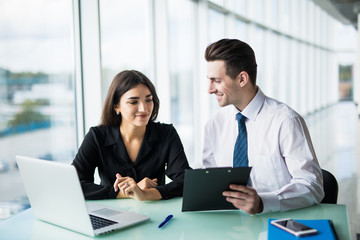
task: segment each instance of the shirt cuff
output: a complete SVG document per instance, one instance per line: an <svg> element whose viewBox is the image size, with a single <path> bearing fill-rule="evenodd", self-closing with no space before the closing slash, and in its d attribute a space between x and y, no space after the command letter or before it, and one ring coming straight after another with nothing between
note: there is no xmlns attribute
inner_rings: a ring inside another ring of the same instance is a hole
<svg viewBox="0 0 360 240"><path fill-rule="evenodd" d="M277 212L280 211L280 201L275 193L270 192L268 193L260 193L258 194L260 197L263 203L263 210L261 213L273 212Z"/></svg>

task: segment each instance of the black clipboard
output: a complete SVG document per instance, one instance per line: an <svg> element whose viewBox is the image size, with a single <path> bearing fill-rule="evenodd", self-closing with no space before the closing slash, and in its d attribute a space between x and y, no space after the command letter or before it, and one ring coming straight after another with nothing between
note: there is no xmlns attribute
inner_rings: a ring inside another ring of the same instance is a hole
<svg viewBox="0 0 360 240"><path fill-rule="evenodd" d="M182 212L195 211L229 210L236 209L232 203L227 202L225 198L222 194L222 192L229 189L229 185L232 184L247 185L249 178L251 167L240 167L238 168L219 168L197 169L189 169L185 170L185 175L183 193L183 197Z"/></svg>

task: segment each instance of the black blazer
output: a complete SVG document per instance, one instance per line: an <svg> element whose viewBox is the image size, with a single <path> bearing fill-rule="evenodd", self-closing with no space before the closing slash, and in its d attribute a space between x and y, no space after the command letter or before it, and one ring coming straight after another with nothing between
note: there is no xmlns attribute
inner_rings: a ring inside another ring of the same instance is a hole
<svg viewBox="0 0 360 240"><path fill-rule="evenodd" d="M133 178L137 183L146 177L158 179L158 185L156 188L161 194L163 199L169 199L178 196L182 196L184 176L184 170L190 168L180 139L175 129L172 125L150 122L147 126L145 135L137 157L133 164L128 155L120 134L119 126L99 126L91 128L82 143L75 158L72 163L77 170L83 191L86 199L101 199L116 198L118 192L114 191L113 185L116 179L116 173ZM94 171L97 166L101 180L100 186L94 183ZM172 181L165 185L165 173Z"/></svg>

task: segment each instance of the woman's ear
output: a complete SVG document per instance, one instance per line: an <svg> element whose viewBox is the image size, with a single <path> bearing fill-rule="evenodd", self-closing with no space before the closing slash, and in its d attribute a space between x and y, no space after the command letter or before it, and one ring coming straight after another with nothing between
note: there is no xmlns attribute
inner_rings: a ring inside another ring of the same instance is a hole
<svg viewBox="0 0 360 240"><path fill-rule="evenodd" d="M115 113L118 115L120 115L120 111L121 112L119 107L117 106L119 105L114 105L113 110L114 108Z"/></svg>

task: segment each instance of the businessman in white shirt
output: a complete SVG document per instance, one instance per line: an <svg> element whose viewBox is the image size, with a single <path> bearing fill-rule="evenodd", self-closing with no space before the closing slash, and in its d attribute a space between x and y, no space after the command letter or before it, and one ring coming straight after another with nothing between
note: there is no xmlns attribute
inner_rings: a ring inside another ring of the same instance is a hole
<svg viewBox="0 0 360 240"><path fill-rule="evenodd" d="M205 52L205 56L207 63L207 76L209 80L208 92L215 95L221 109L208 121L205 127L203 155L203 167L231 167L244 166L238 164L235 156L245 157L245 166L252 167L248 186L230 184L230 190L223 192L224 197L236 207L250 214L290 210L309 206L320 203L324 195L322 173L312 145L311 139L305 122L301 116L285 104L266 96L256 84L257 65L254 52L250 46L244 42L234 39L222 39L208 46ZM239 112L244 117L245 149L240 154L235 145L241 128L236 117Z"/></svg>

